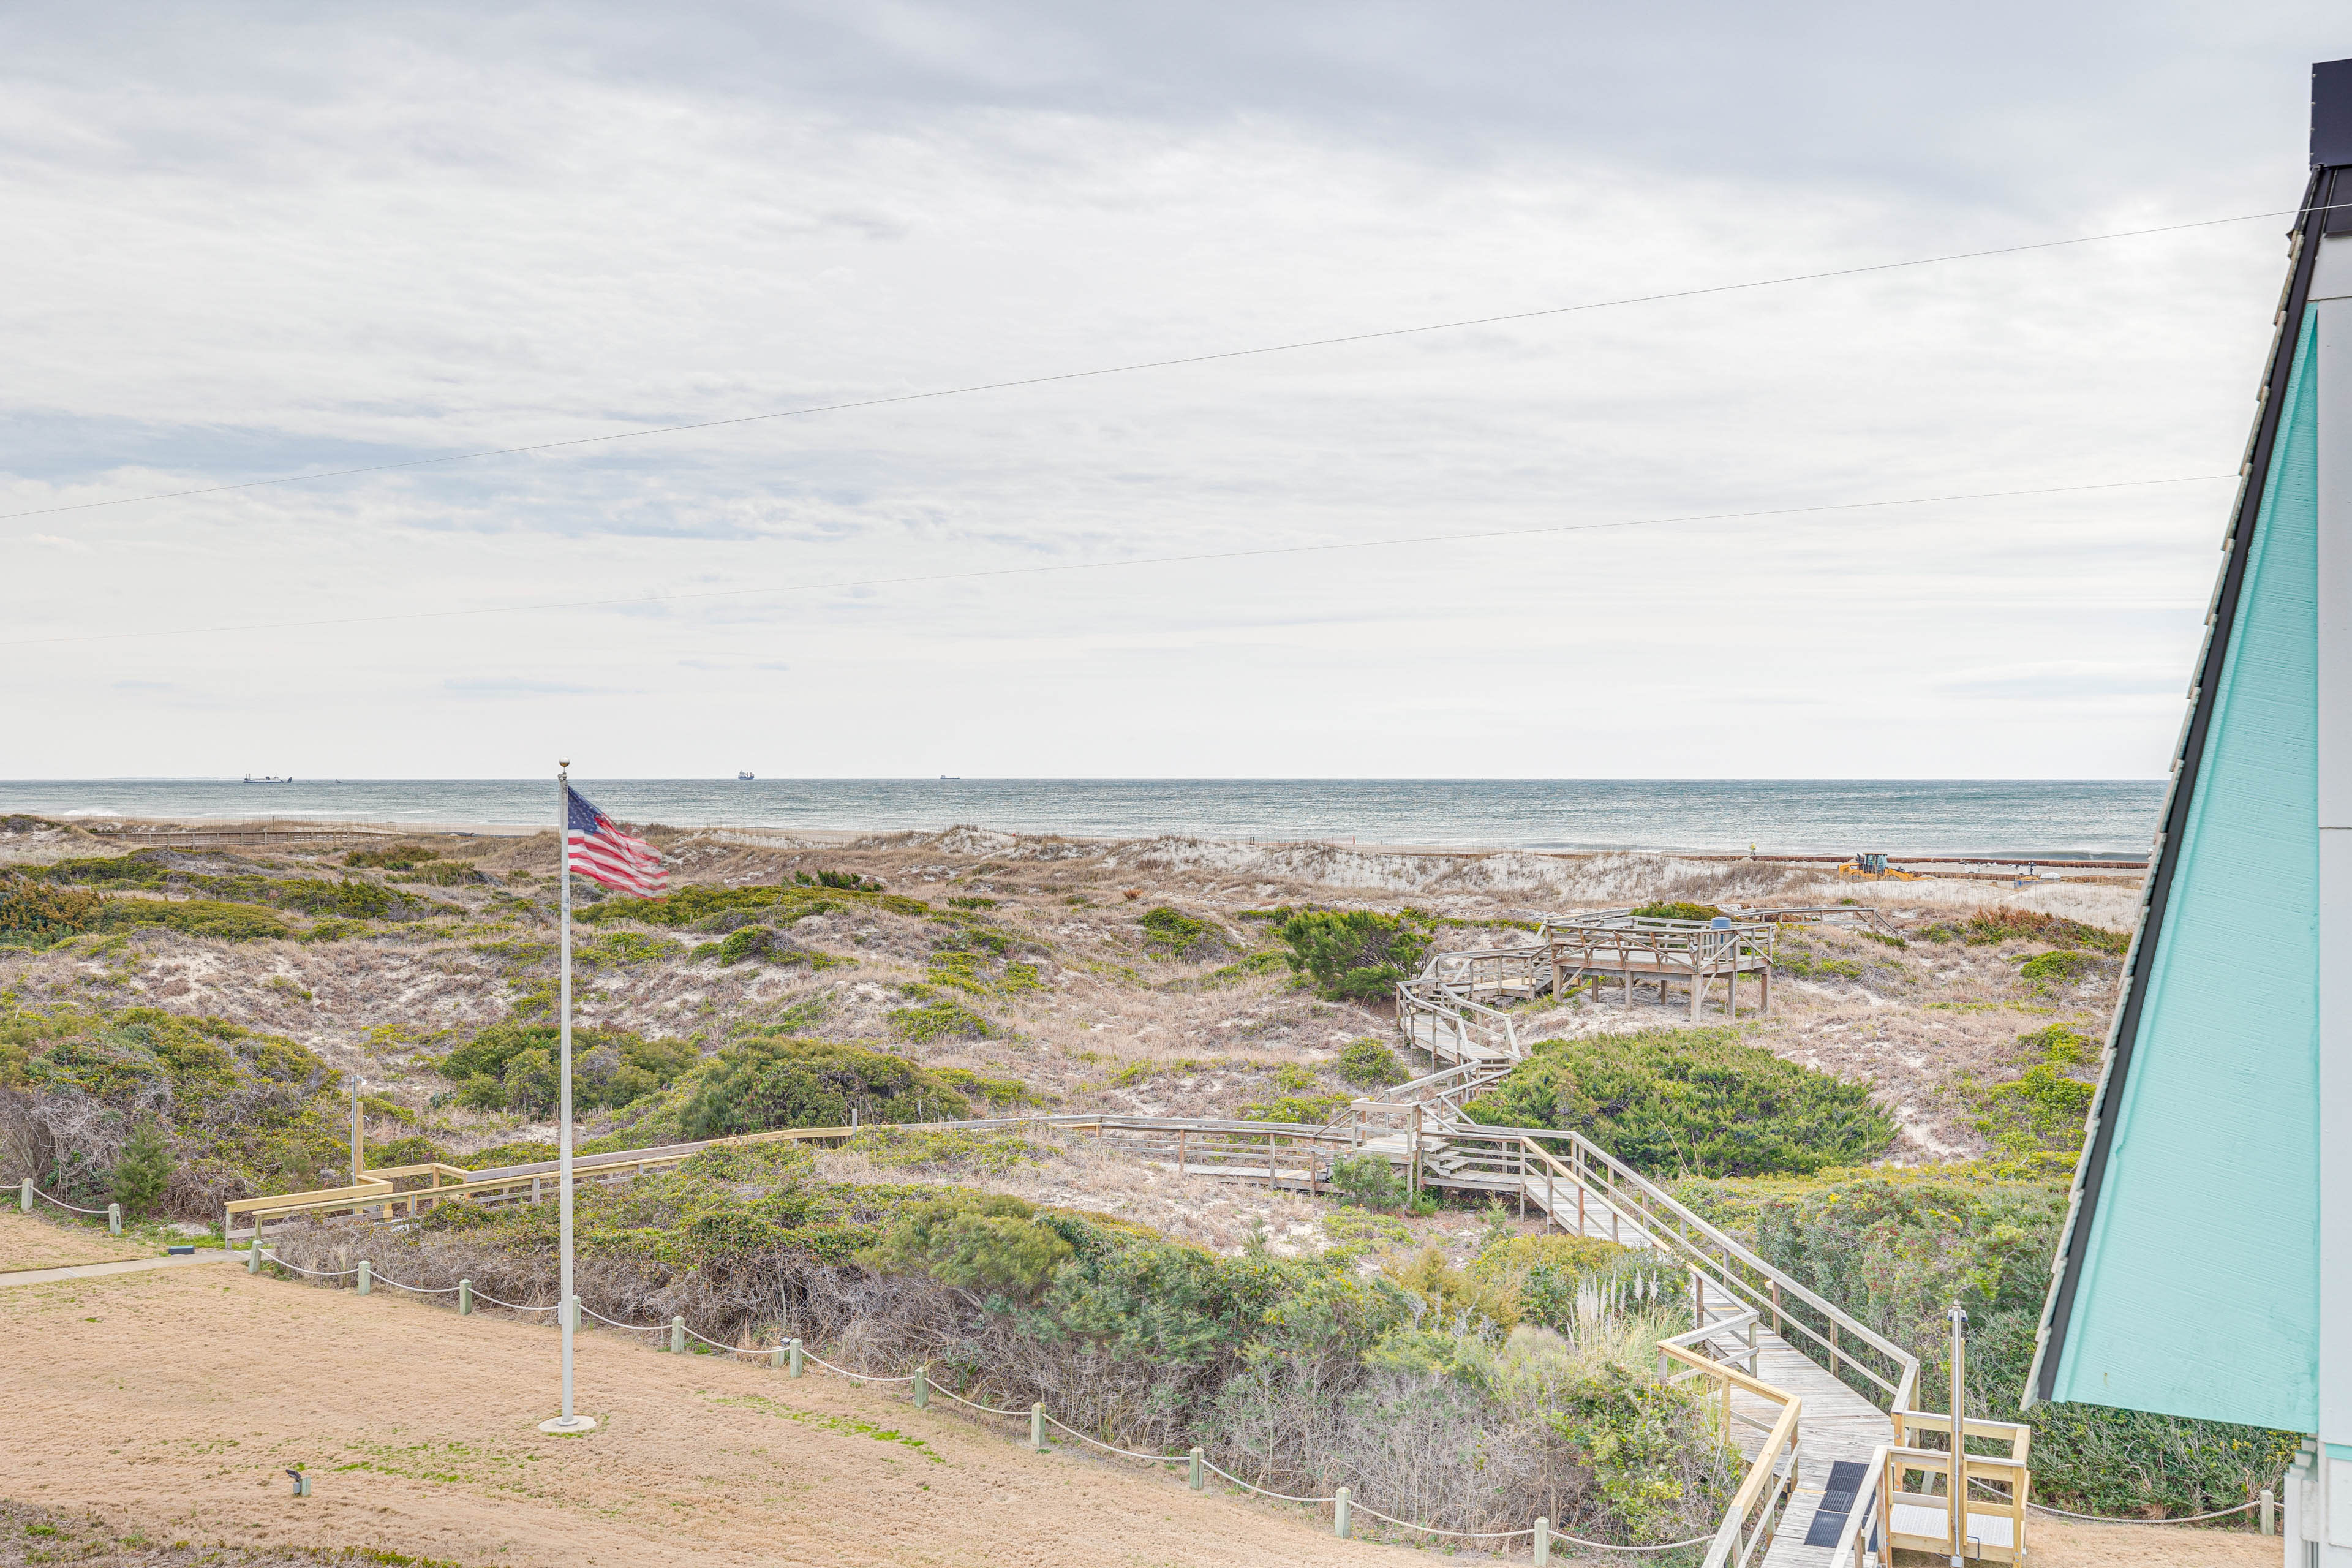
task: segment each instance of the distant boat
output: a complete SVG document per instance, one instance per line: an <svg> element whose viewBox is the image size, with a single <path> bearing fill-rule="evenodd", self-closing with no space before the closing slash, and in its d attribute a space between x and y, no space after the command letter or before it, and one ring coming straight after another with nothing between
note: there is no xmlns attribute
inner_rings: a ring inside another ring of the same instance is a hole
<svg viewBox="0 0 2352 1568"><path fill-rule="evenodd" d="M746 771L739 771L737 777L738 782L752 782L755 776L752 773Z"/></svg>
<svg viewBox="0 0 2352 1568"><path fill-rule="evenodd" d="M949 775L943 774L940 776L940 782L961 782L961 775Z"/></svg>
<svg viewBox="0 0 2352 1568"><path fill-rule="evenodd" d="M247 775L242 780L246 784L289 784L294 781L289 777L282 778L273 775L267 775L258 781Z"/></svg>

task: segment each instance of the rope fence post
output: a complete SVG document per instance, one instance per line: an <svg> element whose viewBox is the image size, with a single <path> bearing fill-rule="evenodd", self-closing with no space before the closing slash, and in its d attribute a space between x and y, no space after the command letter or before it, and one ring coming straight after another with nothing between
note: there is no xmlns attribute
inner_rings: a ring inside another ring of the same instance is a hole
<svg viewBox="0 0 2352 1568"><path fill-rule="evenodd" d="M789 1363L789 1376L798 1378L803 1375L803 1346L801 1339L795 1338L788 1341Z"/></svg>
<svg viewBox="0 0 2352 1568"><path fill-rule="evenodd" d="M924 1363L917 1367L913 1383L913 1402L917 1408L927 1408L929 1401L930 1386L928 1363Z"/></svg>
<svg viewBox="0 0 2352 1568"><path fill-rule="evenodd" d="M257 1233L247 1251L247 1271L249 1275L257 1275L262 1262L262 1246L257 1226Z"/></svg>
<svg viewBox="0 0 2352 1568"><path fill-rule="evenodd" d="M2265 1488L2260 1491L2259 1502L2260 1533L2265 1537L2275 1535L2275 1500L2273 1489Z"/></svg>
<svg viewBox="0 0 2352 1568"><path fill-rule="evenodd" d="M687 1353L685 1321L682 1316L674 1316L669 1326L669 1349L671 1353L682 1355Z"/></svg>
<svg viewBox="0 0 2352 1568"><path fill-rule="evenodd" d="M1030 1442L1033 1452L1043 1453L1045 1449L1045 1408L1042 1402L1033 1404L1031 1414L1031 1436Z"/></svg>
<svg viewBox="0 0 2352 1568"><path fill-rule="evenodd" d="M1197 1492L1204 1490L1204 1450L1196 1445L1190 1451L1190 1474L1189 1479L1191 1489Z"/></svg>
<svg viewBox="0 0 2352 1568"><path fill-rule="evenodd" d="M32 1212L34 1198L34 1184L32 1178L26 1177L20 1181L20 1212L28 1213Z"/></svg>
<svg viewBox="0 0 2352 1568"><path fill-rule="evenodd" d="M110 1237L120 1237L122 1234L122 1216L121 1205L118 1202L112 1202L108 1205L108 1218L109 1233Z"/></svg>
<svg viewBox="0 0 2352 1568"><path fill-rule="evenodd" d="M1549 1562L1549 1520L1539 1515L1534 1522L1532 1550L1534 1568L1545 1568Z"/></svg>
<svg viewBox="0 0 2352 1568"><path fill-rule="evenodd" d="M371 1294L373 1287L373 1274L370 1261L364 1258L359 1261L357 1275L357 1294L363 1296Z"/></svg>
<svg viewBox="0 0 2352 1568"><path fill-rule="evenodd" d="M460 1315L471 1315L473 1311L472 1287L470 1279L460 1279L457 1290L458 1297L457 1309Z"/></svg>
<svg viewBox="0 0 2352 1568"><path fill-rule="evenodd" d="M1349 1539L1350 1528L1351 1489L1343 1484L1337 1489L1334 1500L1333 1530L1335 1536L1340 1539Z"/></svg>

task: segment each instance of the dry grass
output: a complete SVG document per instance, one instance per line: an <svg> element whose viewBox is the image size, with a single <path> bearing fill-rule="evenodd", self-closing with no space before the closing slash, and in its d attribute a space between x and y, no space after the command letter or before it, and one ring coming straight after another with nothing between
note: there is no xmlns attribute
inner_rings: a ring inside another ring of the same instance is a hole
<svg viewBox="0 0 2352 1568"><path fill-rule="evenodd" d="M1139 916L1161 902L1221 926L1237 951L1271 939L1239 911L1286 903L1393 909L1406 902L1459 920L1486 920L1663 899L1793 905L1856 899L1911 925L2001 903L2121 927L2137 912L2137 888L2067 882L2021 890L1995 882L1853 883L1818 868L1646 855L1418 854L1326 846L1255 846L1172 837L1113 844L958 829L801 846L782 836L659 831L681 880L742 886L827 868L856 871L940 906L950 895L997 900L984 918L1017 941L1045 988L1010 998L964 998L991 1019L996 1037L911 1044L898 1038L887 1017L922 980L937 927L870 907L803 920L793 938L855 964L827 971L685 962L687 932L647 931L680 944L677 960L582 967L576 991L581 1021L719 1045L738 1027L793 1018L809 1033L897 1048L927 1063L1019 1079L1057 1109L1217 1115L1269 1097L1276 1068L1315 1068L1352 1038L1390 1034L1381 1011L1323 1002L1295 988L1287 973L1213 980L1233 952L1197 963L1174 962L1145 947ZM440 1044L500 1017L553 975L551 959L482 949L485 942L546 942L553 838L420 840L489 872L495 884L431 889L471 912L462 930L394 931L348 942L226 943L155 931L41 953L0 952L0 982L30 1004L155 1005L293 1036L418 1108L446 1087L422 1065ZM1956 1073L1980 1071L2016 1034L2055 1021L2100 1035L2113 976L2058 996L2021 985L2009 951L1917 946L1902 953L1847 934L1812 931L1801 937L1825 957L1866 964L1864 976L1782 980L1757 1038L1794 1060L1875 1081L1906 1131L1897 1159L1945 1158L1979 1146L1947 1087ZM1606 995L1521 1016L1528 1039L1682 1023L1683 1013ZM535 1134L537 1127L441 1107L438 1136L460 1150ZM86 833L7 835L0 853L38 861L100 851ZM268 856L281 874L344 873L338 856ZM1447 929L1440 944L1458 949L1513 940L1508 930ZM1198 1066L1153 1075L1128 1069L1185 1061Z"/></svg>

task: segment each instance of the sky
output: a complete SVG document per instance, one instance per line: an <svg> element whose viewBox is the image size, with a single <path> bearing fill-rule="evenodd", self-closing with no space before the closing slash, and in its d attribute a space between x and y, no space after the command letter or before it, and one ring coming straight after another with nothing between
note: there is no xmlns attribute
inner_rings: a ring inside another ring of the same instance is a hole
<svg viewBox="0 0 2352 1568"><path fill-rule="evenodd" d="M0 776L527 777L568 755L591 776L1008 777L2160 777L2179 729L2305 174L2308 64L2352 53L2340 6L1450 4L1181 5L136 5L101 3L0 13L0 615L12 721L0 728ZM1522 320L907 401L912 395L1538 310ZM865 406L276 485L250 482L860 402ZM1748 289L1728 286L2182 224L2203 226Z"/></svg>

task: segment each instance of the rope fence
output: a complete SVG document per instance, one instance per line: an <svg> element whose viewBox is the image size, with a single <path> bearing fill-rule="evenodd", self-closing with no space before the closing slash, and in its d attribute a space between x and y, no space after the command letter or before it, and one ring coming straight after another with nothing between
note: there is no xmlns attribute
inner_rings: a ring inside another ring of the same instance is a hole
<svg viewBox="0 0 2352 1568"><path fill-rule="evenodd" d="M121 1212L120 1204L110 1204L101 1208L89 1208L71 1204L38 1189L30 1177L25 1177L19 1183L20 1212L30 1212L36 1197L70 1213L108 1218L111 1234L120 1235Z"/></svg>
<svg viewBox="0 0 2352 1568"><path fill-rule="evenodd" d="M1025 1410L985 1405L930 1382L928 1364L908 1375L874 1374L839 1366L811 1352L795 1338L767 1348L726 1345L686 1326L681 1317L667 1324L634 1324L609 1318L579 1302L577 1311L605 1325L627 1332L669 1333L673 1352L681 1352L689 1338L722 1354L766 1359L801 1376L803 1364L813 1364L854 1384L908 1384L915 1385L915 1403L925 1406L932 1391L972 1410L993 1415L1031 1418L1033 1448L1045 1452L1044 1429L1050 1425L1082 1444L1118 1457L1155 1465L1186 1464L1193 1469L1192 1489L1202 1489L1204 1475L1213 1474L1237 1489L1272 1500L1334 1510L1334 1533L1348 1536L1351 1514L1359 1511L1402 1531L1454 1540L1507 1542L1533 1537L1538 1563L1547 1562L1549 1542L1557 1540L1591 1550L1640 1553L1674 1551L1708 1542L1712 1534L1654 1545L1629 1545L1594 1541L1551 1530L1548 1519L1519 1531L1486 1532L1454 1531L1403 1520L1353 1503L1351 1490L1344 1486L1329 1496L1286 1494L1258 1486L1208 1460L1199 1447L1177 1456L1125 1449L1097 1438L1046 1413L1041 1402ZM419 1287L374 1274L368 1260L346 1270L310 1269L287 1261L256 1241L250 1251L255 1271L263 1261L311 1279L334 1279L360 1277L362 1289L377 1283L420 1295L458 1294L461 1312L478 1302L518 1311L558 1311L558 1305L522 1307L474 1291L469 1279L444 1288Z"/></svg>
<svg viewBox="0 0 2352 1568"><path fill-rule="evenodd" d="M2182 1525L2226 1517L2260 1508L2263 1500L2255 1500L2230 1508L2193 1516L2157 1519L2097 1515L2076 1513L2036 1502L2029 1502L2027 1506L2040 1511L2078 1521L2126 1525Z"/></svg>
<svg viewBox="0 0 2352 1568"><path fill-rule="evenodd" d="M1027 1409L985 1405L929 1381L928 1365L909 1374L876 1374L840 1366L813 1353L798 1339L766 1347L729 1346L687 1326L680 1317L667 1324L635 1324L612 1319L580 1303L579 1312L617 1331L670 1336L673 1352L683 1352L687 1340L698 1341L718 1353L791 1364L794 1376L809 1363L853 1384L906 1384L916 1385L915 1403L925 1405L932 1391L977 1412L998 1416L1031 1418L1033 1447L1044 1452L1044 1428L1050 1425L1082 1444L1115 1456L1152 1465L1192 1466L1198 1490L1202 1474L1213 1474L1237 1489L1276 1501L1335 1510L1335 1528L1344 1534L1348 1517L1358 1511L1400 1530L1422 1535L1464 1541L1507 1542L1534 1537L1540 1563L1553 1540L1590 1550L1641 1554L1676 1551L1712 1541L1712 1533L1671 1542L1639 1545L1595 1541L1551 1529L1548 1520L1511 1532L1455 1531L1401 1519L1353 1501L1347 1487L1329 1496L1281 1493L1252 1483L1212 1462L1198 1449L1176 1456L1126 1449L1093 1436L1046 1413L1041 1403ZM557 1311L558 1304L526 1306L507 1302L474 1290L468 1279L452 1287L425 1288L374 1275L368 1261L346 1270L311 1269L289 1262L256 1243L254 1267L264 1261L310 1278L328 1280L361 1277L362 1289L376 1282L418 1295L458 1294L462 1311L478 1302L520 1312ZM2188 1525L2231 1516L2262 1507L2263 1499L2181 1518L2155 1519L2084 1514L2031 1501L2026 1506L2044 1513L2081 1521L2134 1525Z"/></svg>

